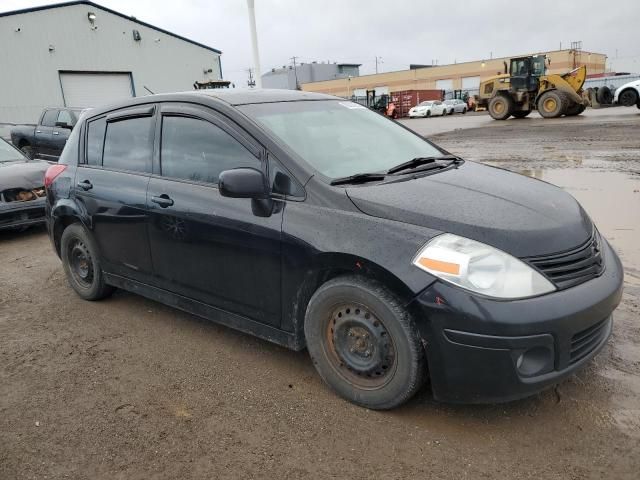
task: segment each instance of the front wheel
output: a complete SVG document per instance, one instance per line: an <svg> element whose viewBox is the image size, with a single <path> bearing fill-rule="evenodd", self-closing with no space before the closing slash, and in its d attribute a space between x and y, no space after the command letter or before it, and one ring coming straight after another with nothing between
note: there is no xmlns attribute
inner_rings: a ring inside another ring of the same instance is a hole
<svg viewBox="0 0 640 480"><path fill-rule="evenodd" d="M20 149L25 156L30 159L32 159L34 158L34 154L33 149L30 144L26 144L22 146L21 145Z"/></svg>
<svg viewBox="0 0 640 480"><path fill-rule="evenodd" d="M513 108L513 101L510 96L498 94L489 101L488 107L489 113L493 119L498 120L505 120L512 114Z"/></svg>
<svg viewBox="0 0 640 480"><path fill-rule="evenodd" d="M304 329L308 351L319 374L328 385L344 398L363 407L374 409L389 409L399 406L413 396L423 384L426 374L426 362L421 339L411 316L396 296L378 282L356 276L342 276L329 281L320 287L312 297L307 308Z"/></svg>
<svg viewBox="0 0 640 480"><path fill-rule="evenodd" d="M629 107L635 105L639 103L638 93L632 89L627 89L620 94L617 102L623 106Z"/></svg>
<svg viewBox="0 0 640 480"><path fill-rule="evenodd" d="M114 287L106 284L102 272L101 263L96 244L93 238L83 225L77 223L69 226L64 230L61 239L61 257L64 270L70 285L80 297L86 300L97 300L107 297L114 291Z"/></svg>

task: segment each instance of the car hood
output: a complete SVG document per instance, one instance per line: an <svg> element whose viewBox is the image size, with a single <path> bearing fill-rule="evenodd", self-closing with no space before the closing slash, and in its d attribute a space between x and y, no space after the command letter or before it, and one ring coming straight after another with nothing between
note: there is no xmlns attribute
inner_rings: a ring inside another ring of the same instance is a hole
<svg viewBox="0 0 640 480"><path fill-rule="evenodd" d="M44 186L44 175L49 165L47 161L33 160L18 160L10 162L0 162L0 190L11 188L18 188L31 189Z"/></svg>
<svg viewBox="0 0 640 480"><path fill-rule="evenodd" d="M365 214L426 227L430 229L456 234L488 244L518 257L542 255L564 251L584 243L592 235L593 223L575 199L561 189L550 184L500 169L465 161L459 168L402 182L348 188L347 193L357 208Z"/></svg>

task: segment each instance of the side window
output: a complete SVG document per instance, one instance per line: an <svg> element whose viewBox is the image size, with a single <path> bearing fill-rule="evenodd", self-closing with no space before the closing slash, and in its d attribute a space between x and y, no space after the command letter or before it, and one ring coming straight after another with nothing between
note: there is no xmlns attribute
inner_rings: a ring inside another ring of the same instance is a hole
<svg viewBox="0 0 640 480"><path fill-rule="evenodd" d="M54 109L52 110L47 110L44 114L42 121L42 126L54 127L58 116L58 110Z"/></svg>
<svg viewBox="0 0 640 480"><path fill-rule="evenodd" d="M193 118L170 116L164 116L162 126L161 157L161 171L163 176L200 182L217 183L219 175L222 171L234 168L243 167L261 168L261 162L236 140L222 129L206 121Z"/></svg>
<svg viewBox="0 0 640 480"><path fill-rule="evenodd" d="M107 123L104 145L103 160L103 166L107 168L143 172L151 172L151 166L154 117L150 116L124 119Z"/></svg>
<svg viewBox="0 0 640 480"><path fill-rule="evenodd" d="M68 110L60 110L57 118L57 122L66 123L64 124L70 125L70 126L74 124L74 120L71 114Z"/></svg>
<svg viewBox="0 0 640 480"><path fill-rule="evenodd" d="M87 128L86 162L88 165L102 165L102 158L104 141L106 126L106 120L105 117L89 122Z"/></svg>

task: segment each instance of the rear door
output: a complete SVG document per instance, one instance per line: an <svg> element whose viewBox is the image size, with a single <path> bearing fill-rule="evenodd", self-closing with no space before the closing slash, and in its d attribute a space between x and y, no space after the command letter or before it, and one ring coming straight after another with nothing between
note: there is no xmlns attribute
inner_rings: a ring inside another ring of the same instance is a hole
<svg viewBox="0 0 640 480"><path fill-rule="evenodd" d="M157 284L162 288L236 314L279 327L281 316L280 238L284 203L280 200L269 201L272 208L265 212L257 200L221 197L216 182L221 171L241 167L250 167L267 172L263 149L237 126L224 117L209 109L176 104L163 105L157 133L159 153L155 160L154 175L149 184L148 207L150 213L149 238Z"/></svg>
<svg viewBox="0 0 640 480"><path fill-rule="evenodd" d="M84 131L84 163L80 164L76 174L75 195L86 211L90 219L89 227L93 232L99 247L105 271L147 283L151 279L152 266L148 243L146 197L148 183L151 176L155 125L155 105L146 106L124 109L88 121Z"/></svg>
<svg viewBox="0 0 640 480"><path fill-rule="evenodd" d="M45 159L50 159L53 157L52 136L53 128L57 120L58 114L58 109L48 109L44 111L41 119L35 130L35 145L36 155Z"/></svg>

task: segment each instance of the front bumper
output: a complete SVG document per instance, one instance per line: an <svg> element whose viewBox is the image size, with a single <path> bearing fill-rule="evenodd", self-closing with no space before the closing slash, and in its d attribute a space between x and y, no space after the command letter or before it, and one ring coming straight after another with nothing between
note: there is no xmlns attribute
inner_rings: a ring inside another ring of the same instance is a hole
<svg viewBox="0 0 640 480"><path fill-rule="evenodd" d="M603 257L605 269L601 276L571 288L534 298L510 301L499 301L476 295L442 282L436 282L416 298L412 305L426 321L417 323L427 344L426 348L434 399L453 403L490 403L508 401L528 396L556 383L578 370L599 352L606 343L612 331L612 313L619 303L622 295L623 271L620 261L607 242L603 241Z"/></svg>
<svg viewBox="0 0 640 480"><path fill-rule="evenodd" d="M13 202L0 205L0 230L7 229L14 229L42 223L45 221L45 198L40 198L36 200L21 202Z"/></svg>
<svg viewBox="0 0 640 480"><path fill-rule="evenodd" d="M427 112L422 112L409 112L408 116L412 118L416 117L421 118L425 116L426 116Z"/></svg>

